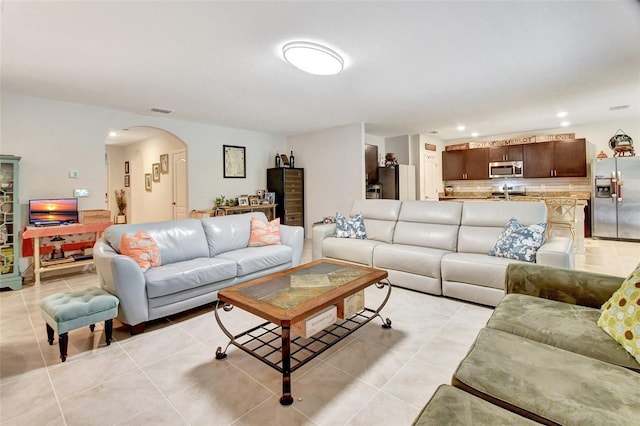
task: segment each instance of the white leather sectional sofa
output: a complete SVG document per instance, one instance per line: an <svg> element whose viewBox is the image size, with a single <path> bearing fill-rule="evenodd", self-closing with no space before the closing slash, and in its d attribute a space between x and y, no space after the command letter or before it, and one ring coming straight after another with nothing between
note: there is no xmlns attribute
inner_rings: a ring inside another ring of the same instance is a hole
<svg viewBox="0 0 640 426"><path fill-rule="evenodd" d="M503 297L506 267L509 263L522 261L487 255L509 220L514 217L524 226L546 222L546 205L539 202L508 202L405 201L368 199L354 201L350 214L362 213L368 239L335 238L335 224L316 225L313 230L312 255L314 260L324 257L367 265L388 271L390 282L395 285L427 293L452 297L487 305L496 306ZM573 241L571 236L551 236L537 251L536 264L574 269Z"/></svg>

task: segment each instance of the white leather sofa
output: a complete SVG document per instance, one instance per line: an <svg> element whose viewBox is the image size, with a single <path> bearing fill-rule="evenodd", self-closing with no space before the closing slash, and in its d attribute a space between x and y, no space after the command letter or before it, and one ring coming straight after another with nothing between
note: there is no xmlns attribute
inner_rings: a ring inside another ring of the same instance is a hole
<svg viewBox="0 0 640 426"><path fill-rule="evenodd" d="M368 200L354 201L350 214L361 213L365 224L367 239L335 238L335 224L316 225L313 230L312 253L313 260L325 257L366 265L387 270L391 284L427 293L452 297L492 306L496 306L504 294L504 283L506 268L509 263L522 261L487 255L509 220L514 217L524 226L546 222L546 207L544 203L534 202L503 202L493 201L479 202ZM537 264L574 269L573 239L569 236L552 236L538 249L536 259Z"/></svg>

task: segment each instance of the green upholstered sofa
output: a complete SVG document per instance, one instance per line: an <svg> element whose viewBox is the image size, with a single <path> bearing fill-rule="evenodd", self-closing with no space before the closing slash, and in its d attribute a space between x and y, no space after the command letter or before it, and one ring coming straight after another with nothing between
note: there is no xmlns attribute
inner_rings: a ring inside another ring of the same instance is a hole
<svg viewBox="0 0 640 426"><path fill-rule="evenodd" d="M546 424L602 425L607 424L636 424L640 418L640 364L597 325L601 307L622 284L623 278L531 264L509 264L506 275L506 294L454 374L452 384L476 397L535 421ZM440 398L438 404L449 401L453 408L460 400ZM448 409L426 410L421 413L447 413Z"/></svg>

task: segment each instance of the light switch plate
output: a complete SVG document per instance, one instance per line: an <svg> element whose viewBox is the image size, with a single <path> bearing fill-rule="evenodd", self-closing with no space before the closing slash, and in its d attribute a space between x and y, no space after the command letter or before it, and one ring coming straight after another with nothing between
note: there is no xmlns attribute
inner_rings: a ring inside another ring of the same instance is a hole
<svg viewBox="0 0 640 426"><path fill-rule="evenodd" d="M89 190L87 189L74 189L74 196L77 197L88 197L89 195Z"/></svg>

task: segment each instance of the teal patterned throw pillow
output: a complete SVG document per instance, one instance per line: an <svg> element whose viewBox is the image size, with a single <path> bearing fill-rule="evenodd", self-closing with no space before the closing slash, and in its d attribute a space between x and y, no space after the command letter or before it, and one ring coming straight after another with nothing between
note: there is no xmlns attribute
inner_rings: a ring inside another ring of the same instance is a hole
<svg viewBox="0 0 640 426"><path fill-rule="evenodd" d="M546 228L546 223L535 224L528 226L523 226L514 218L509 220L502 233L488 254L492 256L501 257L531 262L535 262L536 258L536 252L543 242Z"/></svg>
<svg viewBox="0 0 640 426"><path fill-rule="evenodd" d="M364 222L360 213L358 213L350 220L346 217L340 213L336 213L336 237L341 238L345 238L366 239L366 232Z"/></svg>

